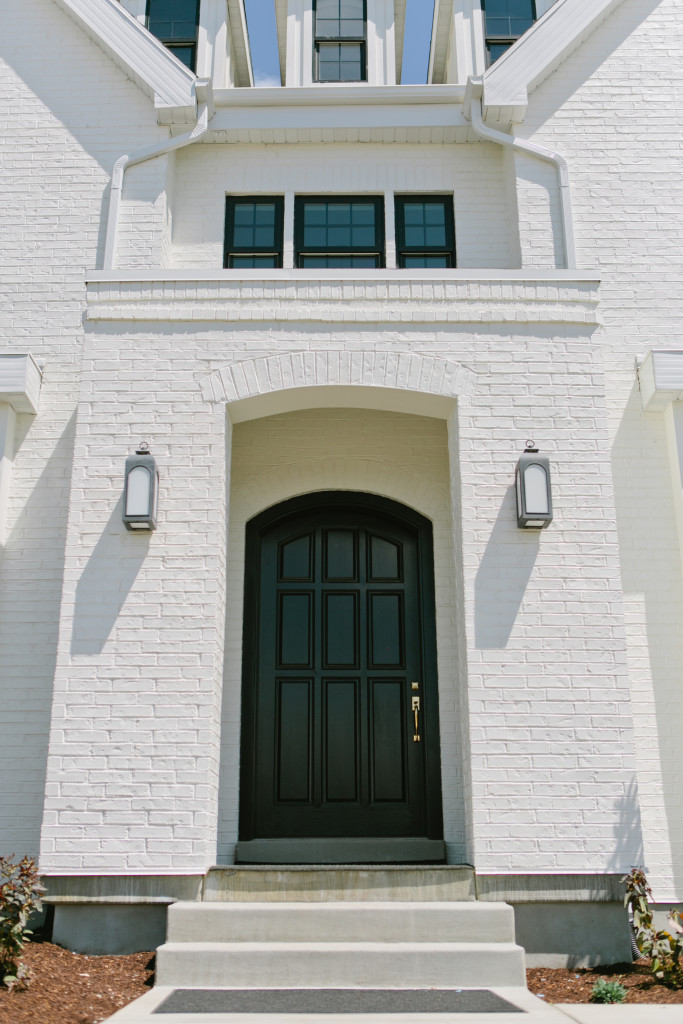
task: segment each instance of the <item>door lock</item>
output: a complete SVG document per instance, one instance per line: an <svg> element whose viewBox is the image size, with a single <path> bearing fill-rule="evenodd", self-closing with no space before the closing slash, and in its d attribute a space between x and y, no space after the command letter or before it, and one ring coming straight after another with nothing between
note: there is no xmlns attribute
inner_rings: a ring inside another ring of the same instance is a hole
<svg viewBox="0 0 683 1024"><path fill-rule="evenodd" d="M414 731L413 742L421 742L421 737L419 733L419 713L421 709L421 702L419 696L413 696L411 700L411 709L414 715Z"/></svg>

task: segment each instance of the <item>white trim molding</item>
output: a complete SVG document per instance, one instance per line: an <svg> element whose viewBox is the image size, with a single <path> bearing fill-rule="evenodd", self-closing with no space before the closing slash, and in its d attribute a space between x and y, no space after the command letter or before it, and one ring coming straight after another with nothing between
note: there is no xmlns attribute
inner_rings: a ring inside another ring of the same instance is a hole
<svg viewBox="0 0 683 1024"><path fill-rule="evenodd" d="M7 504L9 496L11 477L15 454L15 433L17 413L36 414L38 406L42 376L40 368L31 355L2 354L0 358L0 545L5 545L7 530Z"/></svg>
<svg viewBox="0 0 683 1024"><path fill-rule="evenodd" d="M158 40L116 0L54 0L63 10L73 18L107 54L142 90L154 102L160 124L187 124L196 122L195 76Z"/></svg>
<svg viewBox="0 0 683 1024"><path fill-rule="evenodd" d="M643 409L646 413L663 413L671 477L681 561L683 567L683 349L653 349L643 358L637 360L637 369Z"/></svg>
<svg viewBox="0 0 683 1024"><path fill-rule="evenodd" d="M485 122L505 124L522 121L525 116L529 93L533 92L598 26L623 0L559 0L504 54L484 74L483 110Z"/></svg>

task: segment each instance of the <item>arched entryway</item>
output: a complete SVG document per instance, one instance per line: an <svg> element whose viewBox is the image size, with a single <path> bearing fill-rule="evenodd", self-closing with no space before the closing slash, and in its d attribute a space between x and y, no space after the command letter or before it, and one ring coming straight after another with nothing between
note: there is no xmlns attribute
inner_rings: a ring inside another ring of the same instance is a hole
<svg viewBox="0 0 683 1024"><path fill-rule="evenodd" d="M246 543L239 861L297 863L392 861L440 861L444 856L442 825L432 539L430 520L401 504L371 494L345 491L316 493L288 500L258 515L248 523Z"/></svg>

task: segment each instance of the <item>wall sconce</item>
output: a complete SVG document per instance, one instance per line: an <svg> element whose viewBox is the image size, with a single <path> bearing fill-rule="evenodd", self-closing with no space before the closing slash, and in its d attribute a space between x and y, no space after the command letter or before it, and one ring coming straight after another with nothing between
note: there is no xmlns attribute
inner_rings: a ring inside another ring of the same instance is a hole
<svg viewBox="0 0 683 1024"><path fill-rule="evenodd" d="M519 458L516 469L516 488L518 528L546 528L553 519L549 458L539 455L533 441L526 441L526 450Z"/></svg>
<svg viewBox="0 0 683 1024"><path fill-rule="evenodd" d="M158 489L158 471L154 457L150 455L148 443L142 442L134 455L126 458L123 515L123 522L128 530L155 530L157 525Z"/></svg>

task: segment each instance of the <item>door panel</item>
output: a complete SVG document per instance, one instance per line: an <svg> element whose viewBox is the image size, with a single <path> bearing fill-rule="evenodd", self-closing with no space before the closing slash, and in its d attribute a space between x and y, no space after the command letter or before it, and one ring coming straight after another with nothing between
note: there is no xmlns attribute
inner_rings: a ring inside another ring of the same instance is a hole
<svg viewBox="0 0 683 1024"><path fill-rule="evenodd" d="M440 779L430 523L401 505L364 494L338 492L289 501L255 518L247 529L240 841L292 837L441 837ZM420 742L414 742L413 695L420 697Z"/></svg>

